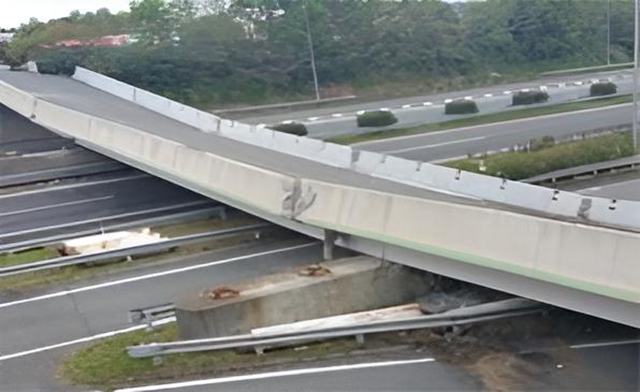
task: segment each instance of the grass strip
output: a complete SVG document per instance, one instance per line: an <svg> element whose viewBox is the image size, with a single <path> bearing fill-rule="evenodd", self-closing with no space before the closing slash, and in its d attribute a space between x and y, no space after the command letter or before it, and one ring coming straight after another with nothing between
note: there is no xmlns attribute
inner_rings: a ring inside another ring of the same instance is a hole
<svg viewBox="0 0 640 392"><path fill-rule="evenodd" d="M524 152L512 152L490 155L483 158L472 158L456 160L445 163L445 166L471 172L480 173L515 180L520 180L563 169L612 160L634 155L633 143L630 132L624 132L589 138L579 141L556 144L536 151Z"/></svg>
<svg viewBox="0 0 640 392"><path fill-rule="evenodd" d="M173 324L157 328L153 331L142 330L115 336L83 347L67 358L58 370L58 377L70 384L81 385L108 391L118 388L200 376L218 373L222 371L257 367L263 365L270 365L324 357L331 354L346 353L359 347L354 339L341 339L307 345L304 350L291 348L269 351L259 356L252 352L229 350L170 355L162 357L162 363L154 366L152 358L131 358L127 355L126 348L132 345L174 341L178 339L177 325Z"/></svg>
<svg viewBox="0 0 640 392"><path fill-rule="evenodd" d="M31 263L55 258L60 256L56 250L49 248L37 248L14 253L8 253L0 254L0 268Z"/></svg>
<svg viewBox="0 0 640 392"><path fill-rule="evenodd" d="M400 128L381 130L358 134L352 134L333 137L326 139L326 141L345 145L365 142L440 131L472 126L488 124L547 115L577 111L604 107L631 102L632 98L629 94L628 95L605 98L584 101L506 111L498 113L476 116L439 123L422 125L413 127Z"/></svg>

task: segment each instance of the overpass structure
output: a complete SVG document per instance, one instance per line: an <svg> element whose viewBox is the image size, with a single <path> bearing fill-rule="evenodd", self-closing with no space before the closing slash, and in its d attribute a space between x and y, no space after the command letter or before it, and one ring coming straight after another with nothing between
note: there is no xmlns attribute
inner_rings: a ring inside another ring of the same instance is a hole
<svg viewBox="0 0 640 392"><path fill-rule="evenodd" d="M214 199L283 226L326 241L328 251L334 243L373 256L623 323L640 328L640 203L592 197L494 178L290 135L221 118L78 67L73 78L0 70L0 103L18 114L83 146Z"/></svg>

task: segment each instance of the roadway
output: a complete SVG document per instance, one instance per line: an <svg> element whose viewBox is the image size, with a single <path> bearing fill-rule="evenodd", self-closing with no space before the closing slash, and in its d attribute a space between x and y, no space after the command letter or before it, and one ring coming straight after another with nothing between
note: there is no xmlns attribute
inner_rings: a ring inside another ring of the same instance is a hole
<svg viewBox="0 0 640 392"><path fill-rule="evenodd" d="M623 104L608 107L501 122L449 130L361 143L354 145L359 149L389 154L408 159L428 162L460 157L472 154L494 151L512 147L518 144L524 144L531 139L546 136L552 136L556 138L566 137L595 130L629 126L632 121L632 104Z"/></svg>
<svg viewBox="0 0 640 392"><path fill-rule="evenodd" d="M405 127L418 125L433 121L434 115L433 108L448 99L461 99L465 97L471 97L482 103L481 112L485 114L504 110L502 105L495 106L500 101L504 99L510 99L504 92L510 93L523 89L536 89L543 85L553 89L560 83L570 84L574 82L581 82L586 83L593 80L606 80L610 79L619 86L619 93L629 93L631 88L631 78L632 72L628 70L622 70L567 76L556 76L540 78L529 82L512 83L436 94L349 104L283 113L252 116L234 115L244 122L252 124L274 124L286 121L295 121L305 123L312 137L327 137L371 131L371 128L358 128L355 119L358 112L364 110L378 110L384 108L392 110L400 121L391 127L401 126ZM549 104L561 103L573 100L574 95L571 91L574 87L563 87L563 92L553 98ZM436 116L440 121L444 121L445 116ZM449 120L460 116L449 116Z"/></svg>
<svg viewBox="0 0 640 392"><path fill-rule="evenodd" d="M55 370L67 348L78 349L78 343L72 343L79 339L93 340L97 335L130 327L127 321L127 310L170 302L180 296L221 284L276 272L292 266L314 263L321 260L321 245L304 239L285 242L267 242L177 258L173 263L137 268L133 265L127 269L87 281L49 287L33 292L0 292L0 378L2 382L0 389L10 391L67 391L67 387L61 385L54 378ZM30 371L37 368L41 370L37 373Z"/></svg>
<svg viewBox="0 0 640 392"><path fill-rule="evenodd" d="M130 170L96 176L92 176L29 188L15 188L10 192L0 193L0 245L86 230L95 230L107 224L133 222L142 219L216 206L217 203L187 190L162 180L134 170Z"/></svg>

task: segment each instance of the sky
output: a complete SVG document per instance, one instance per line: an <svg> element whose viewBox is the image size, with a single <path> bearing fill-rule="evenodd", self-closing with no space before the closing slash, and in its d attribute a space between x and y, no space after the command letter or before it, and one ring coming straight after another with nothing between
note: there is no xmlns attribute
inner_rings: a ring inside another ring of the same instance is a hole
<svg viewBox="0 0 640 392"><path fill-rule="evenodd" d="M35 17L41 21L45 22L52 19L68 16L71 11L78 10L83 13L91 11L94 12L98 9L106 7L114 13L124 10L128 10L130 0L0 0L0 28L7 28L18 27L23 23L27 23L31 17Z"/></svg>
<svg viewBox="0 0 640 392"><path fill-rule="evenodd" d="M67 16L74 10L78 10L83 13L88 12L94 12L98 9L105 7L110 9L113 14L123 10L128 10L130 0L0 0L0 28L7 28L18 27L23 23L27 23L31 17L35 17L42 22ZM469 0L444 0L448 2L463 1Z"/></svg>

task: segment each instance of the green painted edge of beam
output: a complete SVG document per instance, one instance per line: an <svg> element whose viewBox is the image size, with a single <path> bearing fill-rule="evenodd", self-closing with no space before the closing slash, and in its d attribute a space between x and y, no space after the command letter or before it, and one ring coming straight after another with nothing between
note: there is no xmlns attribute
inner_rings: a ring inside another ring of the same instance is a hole
<svg viewBox="0 0 640 392"><path fill-rule="evenodd" d="M628 290L615 288L546 272L519 266L506 262L434 246L401 239L364 230L356 229L344 225L329 223L314 219L301 219L302 222L332 230L399 246L464 262L507 272L553 283L568 287L630 302L640 304L640 293Z"/></svg>

